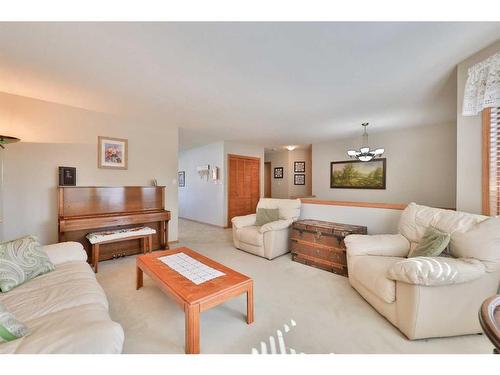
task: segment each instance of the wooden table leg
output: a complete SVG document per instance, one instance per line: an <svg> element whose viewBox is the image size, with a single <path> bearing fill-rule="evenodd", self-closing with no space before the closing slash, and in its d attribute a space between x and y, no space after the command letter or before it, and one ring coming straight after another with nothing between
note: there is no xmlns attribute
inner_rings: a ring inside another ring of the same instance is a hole
<svg viewBox="0 0 500 375"><path fill-rule="evenodd" d="M98 271L99 253L100 247L98 243L92 245L92 257L93 267L96 274Z"/></svg>
<svg viewBox="0 0 500 375"><path fill-rule="evenodd" d="M141 267L136 266L136 290L140 289L143 285L143 273L142 269L139 268Z"/></svg>
<svg viewBox="0 0 500 375"><path fill-rule="evenodd" d="M247 324L252 324L254 321L254 309L253 290L253 281L252 284L251 282L247 291Z"/></svg>
<svg viewBox="0 0 500 375"><path fill-rule="evenodd" d="M200 304L196 304L192 305L185 305L185 350L186 354L200 354L200 336L199 338L200 330L199 318L200 314Z"/></svg>
<svg viewBox="0 0 500 375"><path fill-rule="evenodd" d="M160 247L162 249L166 249L167 243L166 245L165 230L166 226L165 221L160 221L160 231L159 235Z"/></svg>
<svg viewBox="0 0 500 375"><path fill-rule="evenodd" d="M148 249L151 254L153 250L152 245L152 235L149 235L148 238Z"/></svg>

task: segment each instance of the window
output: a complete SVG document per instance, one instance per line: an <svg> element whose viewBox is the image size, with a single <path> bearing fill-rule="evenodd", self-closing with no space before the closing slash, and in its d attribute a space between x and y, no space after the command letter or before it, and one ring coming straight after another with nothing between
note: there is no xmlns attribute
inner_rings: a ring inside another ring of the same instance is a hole
<svg viewBox="0 0 500 375"><path fill-rule="evenodd" d="M491 216L496 216L500 215L500 108L488 108L483 111L483 174L482 183L483 187L482 208L483 214Z"/></svg>

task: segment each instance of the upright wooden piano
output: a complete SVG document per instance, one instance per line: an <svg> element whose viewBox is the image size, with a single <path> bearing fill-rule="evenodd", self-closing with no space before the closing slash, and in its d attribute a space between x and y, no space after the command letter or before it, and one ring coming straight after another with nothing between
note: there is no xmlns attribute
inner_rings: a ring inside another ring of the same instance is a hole
<svg viewBox="0 0 500 375"><path fill-rule="evenodd" d="M155 229L156 233L153 237L153 249L168 249L168 222L170 218L170 211L165 210L165 186L152 187L126 186L124 187L59 187L58 194L58 222L59 242L68 241L76 241L83 244L91 260L91 246L85 235L91 232L127 228L137 226L147 226ZM102 244L100 252L100 260L111 259L120 256L136 254L142 252L141 242L138 238L116 243Z"/></svg>

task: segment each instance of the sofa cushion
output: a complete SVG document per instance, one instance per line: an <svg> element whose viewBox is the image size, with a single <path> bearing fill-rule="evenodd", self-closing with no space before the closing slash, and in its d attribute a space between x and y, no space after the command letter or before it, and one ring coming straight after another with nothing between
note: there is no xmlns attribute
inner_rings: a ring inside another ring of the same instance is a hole
<svg viewBox="0 0 500 375"><path fill-rule="evenodd" d="M349 256L370 255L406 257L410 248L410 243L405 237L400 234L389 234L367 235L362 235L352 234L345 237L344 242L347 249L347 253Z"/></svg>
<svg viewBox="0 0 500 375"><path fill-rule="evenodd" d="M4 305L0 301L0 343L13 341L26 335L30 332L29 331L25 324L18 320L12 313L8 311Z"/></svg>
<svg viewBox="0 0 500 375"><path fill-rule="evenodd" d="M97 353L108 354L114 354L121 353L124 339L124 335L122 327L110 319L107 309L99 304L86 304L48 314L25 322L31 331L31 335L6 343L0 344L0 353L4 354L11 353L46 353L91 354Z"/></svg>
<svg viewBox="0 0 500 375"><path fill-rule="evenodd" d="M410 284L429 286L458 284L474 280L482 276L485 272L485 268L481 261L474 259L458 259L446 257L416 257L414 258L402 260L393 264L389 269L387 273L388 278Z"/></svg>
<svg viewBox="0 0 500 375"><path fill-rule="evenodd" d="M260 227L256 226L249 226L242 228L238 229L239 241L247 243L256 246L263 246L263 235L260 231Z"/></svg>
<svg viewBox="0 0 500 375"><path fill-rule="evenodd" d="M387 278L387 272L392 265L403 258L398 257L378 256L358 256L351 258L349 273L349 277L355 278L365 288L378 297L387 303L393 303L396 298L396 284L394 280Z"/></svg>
<svg viewBox="0 0 500 375"><path fill-rule="evenodd" d="M450 234L442 232L432 227L428 227L425 233L420 242L408 255L409 258L414 257L435 257L440 255L447 247L450 241Z"/></svg>
<svg viewBox="0 0 500 375"><path fill-rule="evenodd" d="M56 268L49 259L45 252L42 251L40 245L34 236L28 236L0 244L0 291L7 292L29 280L48 272L52 271Z"/></svg>
<svg viewBox="0 0 500 375"><path fill-rule="evenodd" d="M86 262L68 262L56 267L55 271L41 276L22 285L5 294L0 294L0 301L19 319L24 322L34 319L62 310L88 304L97 304L107 311L108 303L105 294L102 288L98 283L92 270Z"/></svg>
<svg viewBox="0 0 500 375"><path fill-rule="evenodd" d="M424 234L427 228L431 226L443 232L453 235L454 232L466 232L478 223L487 219L487 216L476 215L468 213L450 210L436 208L418 205L414 203L410 203L402 213L399 224L399 232L411 242L412 251L420 241ZM453 248L452 242L449 247Z"/></svg>
<svg viewBox="0 0 500 375"><path fill-rule="evenodd" d="M77 242L68 241L64 242L53 244L43 246L42 249L47 255L52 263L56 266L66 262L75 261L79 261L86 262L88 257L86 252L81 243Z"/></svg>
<svg viewBox="0 0 500 375"><path fill-rule="evenodd" d="M484 262L489 272L493 272L500 268L500 217L493 217L479 223L474 226L467 232L455 232L451 237L451 243L452 245L451 252L454 256L464 258L474 258L479 259Z"/></svg>

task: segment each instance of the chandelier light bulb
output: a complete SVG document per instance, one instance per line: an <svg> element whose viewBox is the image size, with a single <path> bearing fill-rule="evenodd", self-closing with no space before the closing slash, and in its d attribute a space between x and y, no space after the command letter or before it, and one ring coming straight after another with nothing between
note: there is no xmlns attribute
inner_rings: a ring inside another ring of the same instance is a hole
<svg viewBox="0 0 500 375"><path fill-rule="evenodd" d="M378 148L372 151L368 145L368 139L367 126L370 124L366 122L362 124L364 129L362 139L363 137L363 145L358 151L354 150L348 150L347 155L351 158L359 160L363 162L370 161L380 156L384 153L385 149L383 148Z"/></svg>

